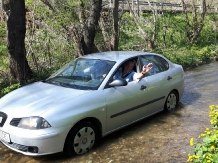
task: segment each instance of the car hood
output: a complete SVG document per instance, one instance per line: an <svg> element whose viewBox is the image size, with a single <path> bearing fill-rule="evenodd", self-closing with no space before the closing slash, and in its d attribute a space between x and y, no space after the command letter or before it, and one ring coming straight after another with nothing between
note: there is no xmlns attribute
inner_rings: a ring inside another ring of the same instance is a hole
<svg viewBox="0 0 218 163"><path fill-rule="evenodd" d="M0 99L0 112L4 112L5 113L10 117L18 117L39 116L46 111L70 99L72 99L83 94L90 92L90 89L89 91L85 90L78 90L70 88L63 87L46 83L41 82L37 82L20 88L11 92Z"/></svg>

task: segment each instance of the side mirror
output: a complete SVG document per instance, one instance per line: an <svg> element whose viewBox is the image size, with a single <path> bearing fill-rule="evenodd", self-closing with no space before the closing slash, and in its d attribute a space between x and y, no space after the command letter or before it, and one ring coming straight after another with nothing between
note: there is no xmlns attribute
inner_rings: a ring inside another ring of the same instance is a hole
<svg viewBox="0 0 218 163"><path fill-rule="evenodd" d="M129 83L125 80L123 79L117 79L113 80L113 81L109 83L109 86L113 87L116 86L125 86Z"/></svg>

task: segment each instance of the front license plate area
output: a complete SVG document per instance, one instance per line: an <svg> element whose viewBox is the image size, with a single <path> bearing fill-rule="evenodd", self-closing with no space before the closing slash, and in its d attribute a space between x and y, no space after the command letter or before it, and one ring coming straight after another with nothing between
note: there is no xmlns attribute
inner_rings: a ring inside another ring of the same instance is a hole
<svg viewBox="0 0 218 163"><path fill-rule="evenodd" d="M9 134L5 132L0 130L0 140L6 141L6 142L10 143L10 135Z"/></svg>

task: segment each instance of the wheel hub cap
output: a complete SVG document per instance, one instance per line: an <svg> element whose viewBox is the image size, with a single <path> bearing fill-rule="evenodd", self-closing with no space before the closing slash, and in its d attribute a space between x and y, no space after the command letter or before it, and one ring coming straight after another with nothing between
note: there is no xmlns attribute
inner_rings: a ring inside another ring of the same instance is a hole
<svg viewBox="0 0 218 163"><path fill-rule="evenodd" d="M82 144L86 144L87 142L87 138L85 136L82 140Z"/></svg>
<svg viewBox="0 0 218 163"><path fill-rule="evenodd" d="M83 127L85 128L81 128L77 133L74 139L74 149L77 154L81 154L85 153L91 149L94 144L95 140L95 134L94 130L90 127Z"/></svg>
<svg viewBox="0 0 218 163"><path fill-rule="evenodd" d="M177 99L175 94L170 94L167 101L167 108L168 110L172 110L175 109L176 105L176 101Z"/></svg>

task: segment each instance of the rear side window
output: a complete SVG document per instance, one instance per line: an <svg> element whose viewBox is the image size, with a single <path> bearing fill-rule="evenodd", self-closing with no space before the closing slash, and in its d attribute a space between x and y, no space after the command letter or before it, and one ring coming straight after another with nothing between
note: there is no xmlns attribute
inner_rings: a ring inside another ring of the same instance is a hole
<svg viewBox="0 0 218 163"><path fill-rule="evenodd" d="M153 67L152 68L147 74L147 76L153 75L167 70L169 69L169 63L163 58L159 56L153 55L146 55L141 57L143 64L143 65L147 65L149 63L153 63Z"/></svg>

